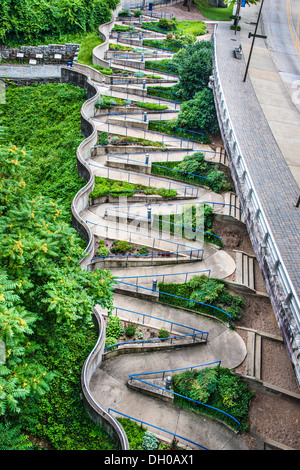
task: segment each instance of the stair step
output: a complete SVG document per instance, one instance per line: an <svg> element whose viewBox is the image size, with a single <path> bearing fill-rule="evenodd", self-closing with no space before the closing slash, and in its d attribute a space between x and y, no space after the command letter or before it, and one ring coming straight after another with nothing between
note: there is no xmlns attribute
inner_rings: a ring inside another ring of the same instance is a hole
<svg viewBox="0 0 300 470"><path fill-rule="evenodd" d="M261 335L253 331L248 331L247 348L246 372L246 374L251 377L255 377L256 379L261 380Z"/></svg>
<svg viewBox="0 0 300 470"><path fill-rule="evenodd" d="M246 286L255 291L254 272L254 257L245 253L240 251L236 251L236 283Z"/></svg>
<svg viewBox="0 0 300 470"><path fill-rule="evenodd" d="M226 215L229 215L239 220L243 221L243 217L241 213L241 208L239 200L236 194L232 192L227 192L225 195L225 205L226 203L224 210Z"/></svg>

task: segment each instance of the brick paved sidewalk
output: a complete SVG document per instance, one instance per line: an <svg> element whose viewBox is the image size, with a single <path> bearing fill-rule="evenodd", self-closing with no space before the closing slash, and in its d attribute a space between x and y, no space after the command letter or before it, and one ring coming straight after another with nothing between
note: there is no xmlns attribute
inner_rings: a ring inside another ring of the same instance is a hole
<svg viewBox="0 0 300 470"><path fill-rule="evenodd" d="M295 204L299 194L299 189L279 148L258 101L250 79L243 82L246 64L244 59L240 60L235 59L233 52L234 48L240 44L239 33L235 34L230 30L229 25L219 23L216 33L217 59L220 78L231 122L261 204L285 265L298 295L300 294L300 208L296 209Z"/></svg>

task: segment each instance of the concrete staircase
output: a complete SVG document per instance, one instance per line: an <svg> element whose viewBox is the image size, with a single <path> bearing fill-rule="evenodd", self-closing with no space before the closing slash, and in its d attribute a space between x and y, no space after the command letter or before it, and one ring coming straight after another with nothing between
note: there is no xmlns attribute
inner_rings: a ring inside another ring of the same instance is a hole
<svg viewBox="0 0 300 470"><path fill-rule="evenodd" d="M229 191L225 194L224 199L225 204L224 211L224 215L227 215L235 218L243 222L243 218L241 206L238 197L235 193Z"/></svg>
<svg viewBox="0 0 300 470"><path fill-rule="evenodd" d="M236 251L236 278L235 283L245 287L255 292L255 287L254 266L254 260L255 260L254 256L249 255L241 251Z"/></svg>
<svg viewBox="0 0 300 470"><path fill-rule="evenodd" d="M249 330L248 333L247 348L246 371L246 375L254 378L261 381L261 348L262 338L260 334L254 331Z"/></svg>
<svg viewBox="0 0 300 470"><path fill-rule="evenodd" d="M219 163L223 164L224 165L228 166L228 161L226 153L224 148L220 146L216 147L216 154L219 158Z"/></svg>

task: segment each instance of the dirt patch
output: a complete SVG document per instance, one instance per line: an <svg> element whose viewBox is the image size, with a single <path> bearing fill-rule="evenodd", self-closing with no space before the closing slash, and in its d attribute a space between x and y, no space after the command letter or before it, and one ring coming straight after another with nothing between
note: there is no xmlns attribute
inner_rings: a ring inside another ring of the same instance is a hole
<svg viewBox="0 0 300 470"><path fill-rule="evenodd" d="M219 217L215 216L213 220L213 227L215 234L221 237L224 245L225 249L237 250L242 251L250 255L254 255L254 251L246 228L244 224L234 221L231 223L224 219L220 215Z"/></svg>
<svg viewBox="0 0 300 470"><path fill-rule="evenodd" d="M256 436L259 438L260 436L283 444L293 449L298 450L300 449L300 413L299 404L293 400L282 398L278 396L268 395L264 393L256 392L256 396L252 401L250 407L250 428L253 435L252 438Z"/></svg>
<svg viewBox="0 0 300 470"><path fill-rule="evenodd" d="M269 297L261 297L254 294L248 294L242 293L243 296L246 302L243 312L243 316L240 320L235 322L236 327L242 327L252 329L259 332L263 332L267 334L276 336L281 338L281 333L277 323L275 315Z"/></svg>

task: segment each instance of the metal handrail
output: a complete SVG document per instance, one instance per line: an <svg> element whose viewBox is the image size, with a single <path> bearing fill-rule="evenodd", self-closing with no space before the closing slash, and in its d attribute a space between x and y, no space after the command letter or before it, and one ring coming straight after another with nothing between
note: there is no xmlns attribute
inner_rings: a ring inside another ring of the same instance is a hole
<svg viewBox="0 0 300 470"><path fill-rule="evenodd" d="M120 412L115 410L111 408L108 408L108 413L112 412L120 415L131 420L137 421L138 422L147 426L150 426L160 431L162 431L171 435L177 438L182 439L190 444L195 445L200 448L204 450L209 450L209 449L188 439L181 436L175 433L165 430L167 429L161 428L159 427L144 421L137 418L133 418L133 417Z"/></svg>
<svg viewBox="0 0 300 470"><path fill-rule="evenodd" d="M155 244L155 240L162 241L179 246L187 247L189 245L179 243L171 240L159 238L160 237L153 237L153 235L145 234L138 232L131 231L123 229L121 229L118 227L109 227L108 225L104 225L86 220L86 224L90 223L91 224L95 226L104 227L108 232L108 229L112 229L117 231L118 232L122 232L129 233L130 235L130 240L129 240L131 243L131 234L138 235L141 237L151 238L149 239L153 240L153 249ZM201 259L203 260L204 249L200 249L192 247L189 247L191 252L196 250L197 251L202 252L202 257Z"/></svg>
<svg viewBox="0 0 300 470"><path fill-rule="evenodd" d="M211 308L215 311L221 312L221 313L226 315L229 319L229 326L230 326L232 318L232 317L229 313L224 310L209 304L208 304L194 300L189 299L179 296L161 291L159 291L159 294L161 294L176 298L197 304L201 305L202 306ZM153 292L154 291L153 287L152 289L146 287L133 284L124 282L125 281L120 281L117 277L116 282L122 284L135 287L141 289L147 290Z"/></svg>
<svg viewBox="0 0 300 470"><path fill-rule="evenodd" d="M220 109L223 114L222 118L227 132L230 136L230 141L234 143L233 157L235 158L235 167L245 185L249 196L247 202L249 211L256 222L262 239L264 240L264 245L273 265L269 267L278 275L278 278L284 298L279 300L282 304L283 308L286 308L285 301L289 299L288 303L294 318L300 329L300 300L281 255L265 213L261 205L251 176L239 144L229 115L223 90L219 75L216 50L216 43L215 39L216 29L215 25L212 37L214 48L213 60L214 70L214 88Z"/></svg>
<svg viewBox="0 0 300 470"><path fill-rule="evenodd" d="M146 373L134 374L130 374L129 377L131 380L136 380L142 383L144 383L153 387L173 394L174 395L184 399L198 405L201 405L219 412L223 414L223 418L228 417L234 421L237 424L236 433L239 429L241 424L238 420L228 413L222 410L202 402L192 399L188 397L175 392L171 390L168 390L165 388L138 378L140 376L145 376L161 374L163 379L166 373L170 374L172 372L176 372L184 370L191 370L196 368L205 366L209 366L213 364L218 364L219 368L222 361L216 361L211 363L198 365L196 366L160 371Z"/></svg>

